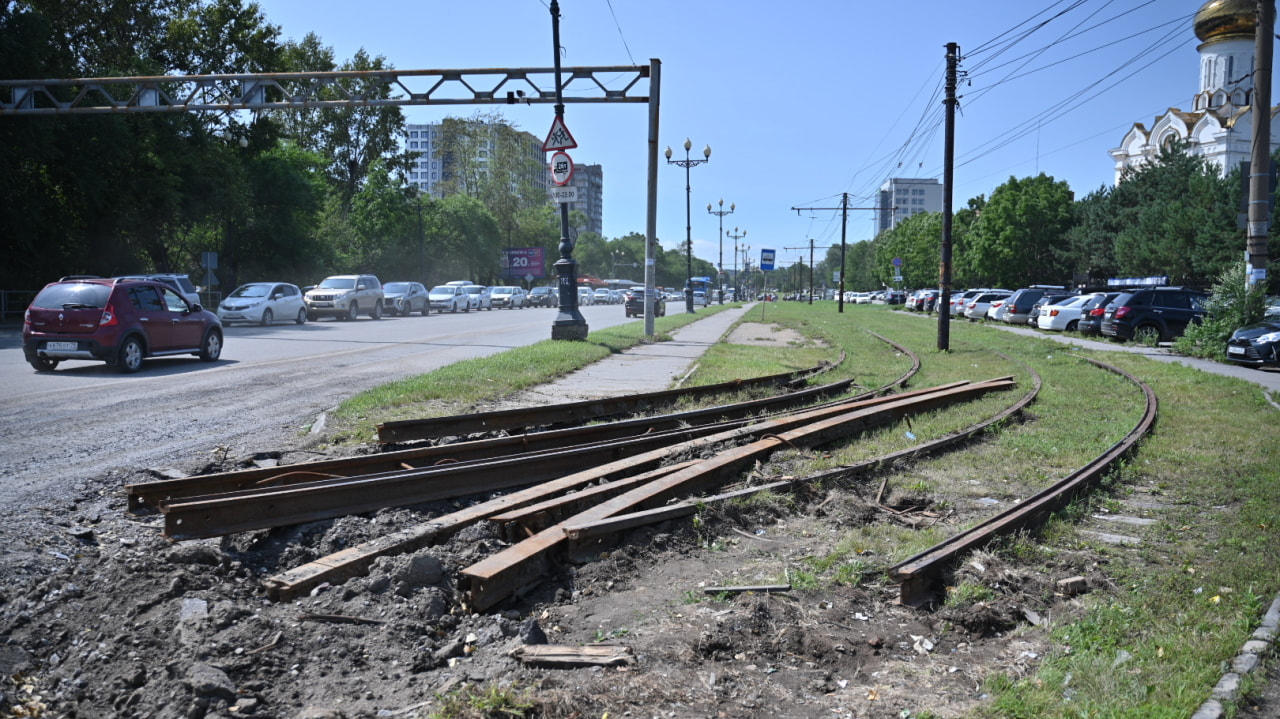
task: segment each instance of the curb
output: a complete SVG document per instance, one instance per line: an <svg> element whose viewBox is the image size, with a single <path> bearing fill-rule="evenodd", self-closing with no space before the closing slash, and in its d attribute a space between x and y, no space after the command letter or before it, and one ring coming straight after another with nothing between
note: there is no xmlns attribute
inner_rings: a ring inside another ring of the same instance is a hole
<svg viewBox="0 0 1280 719"><path fill-rule="evenodd" d="M1231 662L1231 670L1224 674L1212 691L1210 699L1206 700L1190 719L1221 719L1225 714L1224 703L1233 704L1239 697L1239 687L1243 675L1252 674L1262 663L1262 658L1272 650L1280 623L1280 596L1276 596L1261 623Z"/></svg>

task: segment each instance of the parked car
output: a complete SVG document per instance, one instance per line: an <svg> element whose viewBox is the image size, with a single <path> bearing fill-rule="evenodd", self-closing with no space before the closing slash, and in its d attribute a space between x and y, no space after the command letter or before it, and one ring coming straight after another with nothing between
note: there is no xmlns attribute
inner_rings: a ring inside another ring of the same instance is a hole
<svg viewBox="0 0 1280 719"><path fill-rule="evenodd" d="M219 360L223 346L222 326L216 315L192 303L167 284L150 280L93 278L63 279L46 285L32 301L25 313L22 333L24 355L29 364L39 372L53 372L61 361L73 359L107 362L123 373L138 372L145 357L187 354L194 355L207 362Z"/></svg>
<svg viewBox="0 0 1280 719"><path fill-rule="evenodd" d="M470 312L470 297L462 285L440 285L430 289L428 295L430 309L440 312L448 312L455 313L459 311Z"/></svg>
<svg viewBox="0 0 1280 719"><path fill-rule="evenodd" d="M415 312L419 312L426 317L430 311L430 304L427 290L420 282L402 281L386 283L383 287L384 295L384 312L393 315L408 316Z"/></svg>
<svg viewBox="0 0 1280 719"><path fill-rule="evenodd" d="M526 300L526 294L523 288L511 286L501 286L490 288L491 306L500 308L504 307L508 309L524 309Z"/></svg>
<svg viewBox="0 0 1280 719"><path fill-rule="evenodd" d="M1105 293L1095 293L1081 308L1081 316L1076 328L1079 333L1086 336L1095 336L1101 333L1100 327L1107 307L1120 293L1116 292L1107 292Z"/></svg>
<svg viewBox="0 0 1280 719"><path fill-rule="evenodd" d="M889 290L884 293L883 300L885 304L892 305L901 305L905 303L906 299L906 295L905 291L899 290Z"/></svg>
<svg viewBox="0 0 1280 719"><path fill-rule="evenodd" d="M644 290L637 290L628 293L624 302L624 311L626 317L642 317L645 311L644 302ZM666 302L662 293L654 291L653 295L654 307L654 317L660 317L665 316Z"/></svg>
<svg viewBox="0 0 1280 719"><path fill-rule="evenodd" d="M314 321L323 316L331 316L346 320L355 320L361 312L367 312L372 319L378 320L382 318L384 295L382 285L376 276L367 274L329 276L304 295L308 319Z"/></svg>
<svg viewBox="0 0 1280 719"><path fill-rule="evenodd" d="M197 289L187 274L163 273L152 273L150 274L124 275L115 279L138 279L158 281L175 289L192 305L202 305Z"/></svg>
<svg viewBox="0 0 1280 719"><path fill-rule="evenodd" d="M1028 324L1032 309L1036 303L1044 299L1058 299L1071 296L1065 288L1059 287L1050 288L1037 286L1016 290L1001 306L998 319L1010 324Z"/></svg>
<svg viewBox="0 0 1280 719"><path fill-rule="evenodd" d="M557 307L559 303L558 291L554 287L535 287L529 291L527 299L527 304L532 307Z"/></svg>
<svg viewBox="0 0 1280 719"><path fill-rule="evenodd" d="M990 290L979 294L970 300L963 313L966 318L972 321L985 319L992 304L1003 301L1009 296L1010 292L1005 290Z"/></svg>
<svg viewBox="0 0 1280 719"><path fill-rule="evenodd" d="M1227 359L1236 363L1257 368L1267 366L1280 367L1280 305L1273 305L1262 321L1242 327L1234 331L1228 341L1226 349Z"/></svg>
<svg viewBox="0 0 1280 719"><path fill-rule="evenodd" d="M278 318L290 320L303 325L307 320L307 311L301 290L293 284L278 282L255 282L241 285L219 304L217 311L218 318L225 325L240 322L269 326Z"/></svg>
<svg viewBox="0 0 1280 719"><path fill-rule="evenodd" d="M1204 306L1206 295L1198 291L1180 287L1155 287L1120 294L1107 308L1100 328L1103 335L1120 340L1134 339L1146 342L1167 342L1183 334L1187 325L1201 320L1206 312Z"/></svg>
<svg viewBox="0 0 1280 719"><path fill-rule="evenodd" d="M1070 296L1064 299L1039 306L1039 313L1035 321L1036 326L1041 330L1060 331L1076 331L1083 312L1083 308L1088 302L1102 293Z"/></svg>
<svg viewBox="0 0 1280 719"><path fill-rule="evenodd" d="M470 305L470 309L482 310L480 309L492 310L492 300L489 288L485 286L471 284L462 287L469 297Z"/></svg>

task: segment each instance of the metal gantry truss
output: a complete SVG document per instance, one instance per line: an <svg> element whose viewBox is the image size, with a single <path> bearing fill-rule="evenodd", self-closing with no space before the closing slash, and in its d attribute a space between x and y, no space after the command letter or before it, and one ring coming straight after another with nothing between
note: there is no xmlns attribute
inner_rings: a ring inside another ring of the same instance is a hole
<svg viewBox="0 0 1280 719"><path fill-rule="evenodd" d="M555 68L518 68L512 69L342 71L28 80L0 80L0 115L89 114L312 109L321 108L435 105L514 104L555 104ZM564 103L649 103L651 66L564 67Z"/></svg>
<svg viewBox="0 0 1280 719"><path fill-rule="evenodd" d="M27 80L0 80L0 116L143 113L263 111L358 107L502 104L557 104L557 68L551 68L346 71ZM648 105L646 241L645 283L647 297L655 288L657 166L661 61L653 58L648 65L559 68L561 104L627 103ZM651 337L655 332L652 303L646 303L645 334Z"/></svg>

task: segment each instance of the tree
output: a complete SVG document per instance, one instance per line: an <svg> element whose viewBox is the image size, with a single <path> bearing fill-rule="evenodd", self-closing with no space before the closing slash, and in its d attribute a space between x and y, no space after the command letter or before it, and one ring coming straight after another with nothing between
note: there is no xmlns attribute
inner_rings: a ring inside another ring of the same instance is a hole
<svg viewBox="0 0 1280 719"><path fill-rule="evenodd" d="M923 212L912 215L877 237L874 251L875 267L882 284L894 284L892 278L895 270L902 275L904 285L908 287L924 287L937 286L939 281L938 270L942 224L942 213ZM901 265L895 268L893 264L894 259L901 259Z"/></svg>
<svg viewBox="0 0 1280 719"><path fill-rule="evenodd" d="M1071 276L1065 234L1072 224L1072 194L1067 184L1042 173L1035 177L1019 179L1013 177L995 190L969 232L964 256L960 260L973 281L993 286L1019 287L1038 282L1067 282Z"/></svg>

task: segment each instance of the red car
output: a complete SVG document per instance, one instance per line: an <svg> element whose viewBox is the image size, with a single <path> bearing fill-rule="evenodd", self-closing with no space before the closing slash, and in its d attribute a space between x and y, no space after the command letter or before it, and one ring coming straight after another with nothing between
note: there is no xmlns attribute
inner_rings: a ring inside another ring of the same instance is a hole
<svg viewBox="0 0 1280 719"><path fill-rule="evenodd" d="M158 281L120 278L70 277L45 285L24 314L23 347L27 362L39 372L53 372L61 361L70 359L103 361L125 373L138 372L145 357L186 354L194 355L207 362L217 361L223 346L222 326L216 315L190 302L173 288Z"/></svg>

